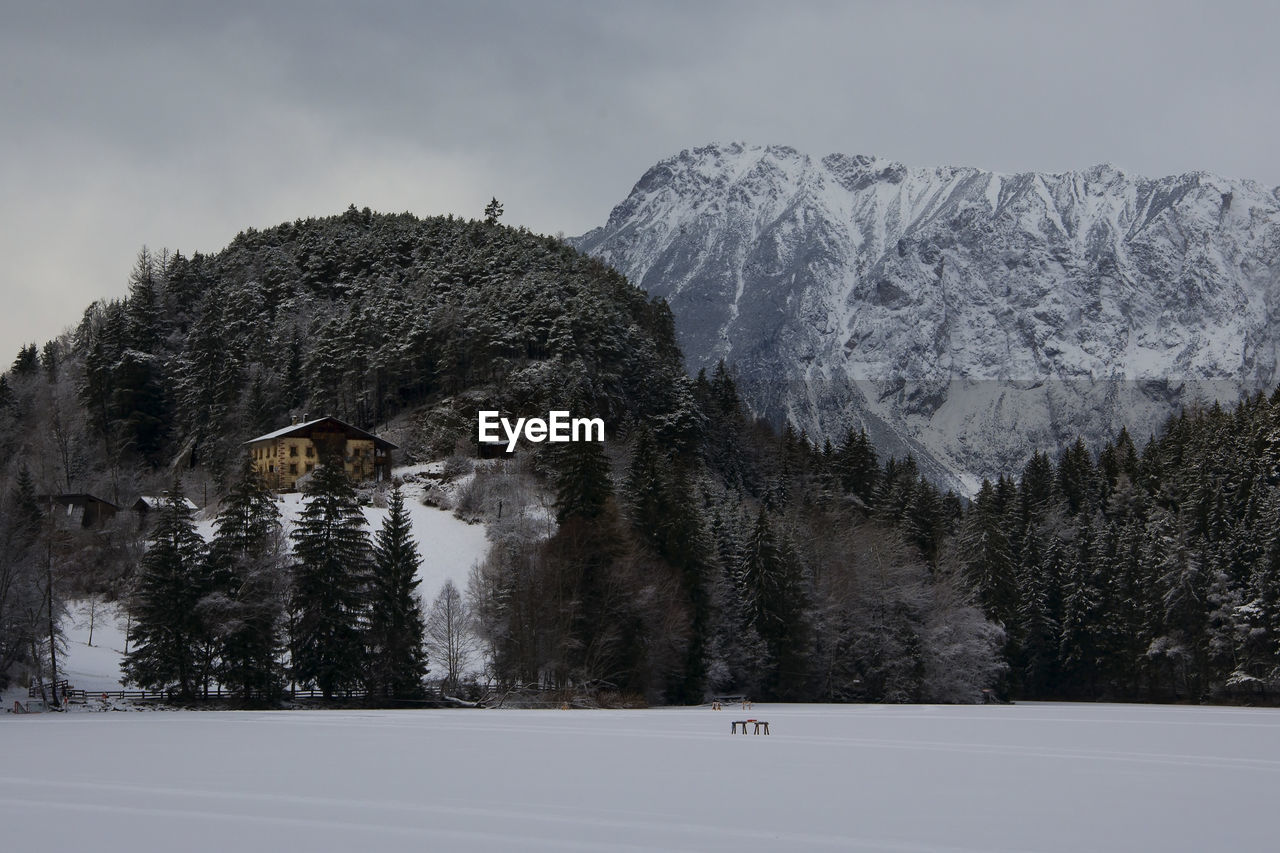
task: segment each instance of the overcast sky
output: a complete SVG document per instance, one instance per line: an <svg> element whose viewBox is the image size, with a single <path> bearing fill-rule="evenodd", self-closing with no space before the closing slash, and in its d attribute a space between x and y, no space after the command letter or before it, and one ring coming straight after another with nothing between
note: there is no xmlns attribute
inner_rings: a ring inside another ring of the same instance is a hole
<svg viewBox="0 0 1280 853"><path fill-rule="evenodd" d="M0 370L24 341L44 342L75 322L92 299L122 296L138 248L217 251L242 228L340 212L350 203L380 210L479 217L491 195L505 202L505 222L547 233L578 234L601 223L648 166L687 147L738 140L791 145L807 153L875 153L916 165L970 165L1002 171L1062 171L1106 161L1147 176L1204 169L1280 185L1280 4L942 2L931 3L663 2L269 3L271 12L231 3L66 5L0 0L0 286Z"/></svg>

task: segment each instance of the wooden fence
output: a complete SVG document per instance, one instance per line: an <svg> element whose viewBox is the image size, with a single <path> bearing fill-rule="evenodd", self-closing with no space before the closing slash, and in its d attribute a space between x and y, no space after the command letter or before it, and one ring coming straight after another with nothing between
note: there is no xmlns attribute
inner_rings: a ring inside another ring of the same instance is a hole
<svg viewBox="0 0 1280 853"><path fill-rule="evenodd" d="M175 690L122 689L116 690L90 690L75 688L66 680L56 681L57 695L64 702L108 701L113 700L153 702L176 701L216 701L234 698L244 698L242 694L227 691L220 685L199 689L191 696L182 699ZM281 694L291 699L325 699L323 691L316 688L291 688ZM55 684L32 684L28 690L28 698L52 697ZM368 690L352 689L335 692L330 698L336 700L368 698ZM249 699L262 698L260 694L250 694Z"/></svg>

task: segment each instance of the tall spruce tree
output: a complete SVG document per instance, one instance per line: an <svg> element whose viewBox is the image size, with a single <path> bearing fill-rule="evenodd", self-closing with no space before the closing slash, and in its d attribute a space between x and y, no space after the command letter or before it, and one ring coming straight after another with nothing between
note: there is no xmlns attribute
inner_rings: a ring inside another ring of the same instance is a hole
<svg viewBox="0 0 1280 853"><path fill-rule="evenodd" d="M330 455L317 468L303 489L303 509L290 536L294 549L291 655L294 680L302 684L315 683L326 699L360 684L366 665L364 642L372 551L366 529L367 523L340 457Z"/></svg>
<svg viewBox="0 0 1280 853"><path fill-rule="evenodd" d="M850 428L835 458L840 486L846 492L852 494L865 503L870 502L877 487L880 471L878 458L865 429L855 432Z"/></svg>
<svg viewBox="0 0 1280 853"><path fill-rule="evenodd" d="M793 698L806 678L804 654L807 644L807 625L805 619L805 597L802 574L794 547L789 539L778 539L765 509L761 508L745 549L739 575L739 582L748 620L768 648L768 658L763 683L767 694L777 698Z"/></svg>
<svg viewBox="0 0 1280 853"><path fill-rule="evenodd" d="M400 489L396 487L391 494L388 515L376 536L371 584L368 644L371 657L369 678L371 690L386 697L408 698L420 695L427 667L424 646L424 621L420 602L416 590L420 582L416 574L422 562L412 532L411 522Z"/></svg>
<svg viewBox="0 0 1280 853"><path fill-rule="evenodd" d="M609 463L600 443L592 441L569 442L557 453L553 477L556 493L557 521L562 523L571 518L594 519L600 515L612 494L612 484L609 474Z"/></svg>
<svg viewBox="0 0 1280 853"><path fill-rule="evenodd" d="M20 377L32 375L39 369L39 352L35 342L20 348L19 352L11 368L15 376Z"/></svg>
<svg viewBox="0 0 1280 853"><path fill-rule="evenodd" d="M1095 531L1090 518L1082 514L1076 527L1074 552L1069 559L1063 583L1063 618L1061 628L1061 656L1065 687L1073 696L1081 698L1096 698L1098 688L1099 636L1097 618L1102 611L1103 595L1100 575L1097 569L1099 562Z"/></svg>
<svg viewBox="0 0 1280 853"><path fill-rule="evenodd" d="M58 613L61 604L53 586L49 520L41 508L34 481L27 466L19 467L14 490L5 512L0 517L0 683L4 683L9 667L21 659L39 678L42 690L45 681L56 682L57 671ZM55 685L53 694L43 697L53 705L59 703ZM47 654L52 677L42 678Z"/></svg>
<svg viewBox="0 0 1280 853"><path fill-rule="evenodd" d="M140 251L129 279L130 293L127 305L129 347L149 355L157 352L162 337L161 304L156 260L145 246Z"/></svg>
<svg viewBox="0 0 1280 853"><path fill-rule="evenodd" d="M960 536L959 549L966 577L977 593L980 602L987 617L1007 628L1015 622L1017 614L1015 563L1009 545L1008 526L997 489L984 480Z"/></svg>
<svg viewBox="0 0 1280 853"><path fill-rule="evenodd" d="M712 544L699 506L694 498L692 483L683 468L676 466L659 450L649 430L643 427L637 430L624 485L625 500L633 529L642 542L678 573L682 596L688 610L690 629L680 678L673 681L666 694L669 701L685 703L701 702L704 696L711 625Z"/></svg>
<svg viewBox="0 0 1280 853"><path fill-rule="evenodd" d="M665 538L668 560L680 570L683 595L689 609L690 633L683 669L683 679L669 695L673 701L689 703L701 702L705 694L712 633L713 606L712 589L715 572L713 553L714 547L701 504L695 500L693 486L685 470L677 468L674 473L670 489L672 518Z"/></svg>
<svg viewBox="0 0 1280 853"><path fill-rule="evenodd" d="M219 681L244 702L271 703L279 697L283 687L283 671L279 658L282 647L286 588L285 559L280 515L272 493L247 460L238 480L232 485L215 522L215 534L209 550L210 593L200 607L216 638Z"/></svg>
<svg viewBox="0 0 1280 853"><path fill-rule="evenodd" d="M199 535L178 479L163 502L146 554L140 564L136 592L132 604L132 628L129 635L130 650L122 666L128 681L144 688L174 690L181 699L195 695L206 631L197 606L208 590L204 542Z"/></svg>

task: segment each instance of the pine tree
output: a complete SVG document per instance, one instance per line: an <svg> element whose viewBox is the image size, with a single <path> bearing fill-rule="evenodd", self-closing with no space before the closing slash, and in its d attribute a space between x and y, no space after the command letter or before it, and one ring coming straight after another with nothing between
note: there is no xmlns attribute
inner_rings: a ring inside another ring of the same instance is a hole
<svg viewBox="0 0 1280 853"><path fill-rule="evenodd" d="M866 504L870 504L879 484L880 468L876 453L864 428L855 433L851 428L836 455L836 462L840 484L844 491L853 495Z"/></svg>
<svg viewBox="0 0 1280 853"><path fill-rule="evenodd" d="M1254 565L1249 584L1249 600L1243 607L1242 617L1248 620L1249 629L1243 638L1240 656L1243 661L1241 667L1245 672L1267 683L1273 684L1280 680L1280 530L1272 532L1265 551Z"/></svg>
<svg viewBox="0 0 1280 853"><path fill-rule="evenodd" d="M144 459L154 465L159 463L168 430L169 417L161 359L136 350L126 350L112 369L111 383L110 416L121 426L127 446Z"/></svg>
<svg viewBox="0 0 1280 853"><path fill-rule="evenodd" d="M1039 525L1031 525L1024 535L1018 573L1018 635L1009 639L1016 649L1010 664L1017 669L1010 672L1011 687L1021 696L1049 698L1058 686L1060 645L1061 590L1060 585L1061 542L1052 531L1043 531Z"/></svg>
<svg viewBox="0 0 1280 853"><path fill-rule="evenodd" d="M39 364L38 350L35 343L31 343L20 348L19 352L11 368L14 375L19 377L32 375L38 370Z"/></svg>
<svg viewBox="0 0 1280 853"><path fill-rule="evenodd" d="M484 212L484 220L486 225L496 225L504 212L503 206L494 196L486 206Z"/></svg>
<svg viewBox="0 0 1280 853"><path fill-rule="evenodd" d="M959 549L966 578L971 583L988 618L1009 630L1017 617L1017 599L1014 556L1011 551L1006 520L1001 508L997 490L991 483L984 481L965 522L959 545Z"/></svg>
<svg viewBox="0 0 1280 853"><path fill-rule="evenodd" d="M416 575L422 561L412 535L411 522L399 487L391 492L388 515L376 536L370 591L371 608L369 617L368 644L371 657L369 681L372 691L387 697L407 698L420 695L426 670L424 643L424 622L420 603L416 590L420 582Z"/></svg>
<svg viewBox="0 0 1280 853"><path fill-rule="evenodd" d="M140 251L130 278L130 293L128 301L128 331L129 347L143 353L154 354L158 351L162 337L162 322L159 287L155 260L145 245Z"/></svg>
<svg viewBox="0 0 1280 853"><path fill-rule="evenodd" d="M46 680L42 675L47 654L55 682L57 670L58 616L61 602L56 595L53 583L49 524L36 493L35 482L24 464L19 469L6 512L0 515L0 658L0 684L7 679L9 667L18 661L25 661L42 683ZM56 706L58 699L55 686L55 695L43 697Z"/></svg>
<svg viewBox="0 0 1280 853"><path fill-rule="evenodd" d="M1019 505L1023 523L1029 524L1041 522L1056 500L1055 474L1053 464L1047 454L1036 452L1024 467L1019 486Z"/></svg>
<svg viewBox="0 0 1280 853"><path fill-rule="evenodd" d="M1204 554L1183 529L1175 533L1158 567L1157 585L1162 631L1157 647L1163 648L1165 660L1170 666L1171 686L1175 696L1182 696L1184 691L1197 698L1204 685L1203 677L1207 660L1207 601L1210 582Z"/></svg>
<svg viewBox="0 0 1280 853"><path fill-rule="evenodd" d="M934 563L942 546L945 535L945 523L941 499L935 487L922 477L913 491L904 510L903 531L908 541L917 547L927 562Z"/></svg>
<svg viewBox="0 0 1280 853"><path fill-rule="evenodd" d="M331 456L318 466L303 491L303 509L290 536L294 546L293 589L293 621L291 647L293 678L301 684L316 683L326 699L358 685L365 670L364 640L372 550L354 488L345 473L340 457Z"/></svg>
<svg viewBox="0 0 1280 853"><path fill-rule="evenodd" d="M41 529L44 516L36 491L35 482L26 464L20 466L16 477L10 521L14 536L11 545L17 552L25 551L34 545Z"/></svg>
<svg viewBox="0 0 1280 853"><path fill-rule="evenodd" d="M215 522L215 534L209 550L210 593L202 600L200 609L217 641L218 661L217 674L220 682L247 703L256 699L268 704L278 698L283 688L283 673L279 658L282 647L286 586L282 531L279 512L272 493L247 461L238 480L232 485Z"/></svg>
<svg viewBox="0 0 1280 853"><path fill-rule="evenodd" d="M556 454L555 467L552 475L556 493L557 522L563 523L570 518L592 519L599 516L612 494L612 484L609 474L608 461L600 443L591 441L569 442Z"/></svg>
<svg viewBox="0 0 1280 853"><path fill-rule="evenodd" d="M1060 652L1066 685L1079 696L1096 699L1098 687L1100 648L1100 617L1103 612L1104 593L1101 587L1101 574L1098 570L1100 562L1093 524L1089 516L1081 516L1075 535L1075 549L1068 565L1063 587L1064 609Z"/></svg>
<svg viewBox="0 0 1280 853"><path fill-rule="evenodd" d="M172 393L187 433L204 443L211 443L227 430L227 416L242 387L243 377L243 356L241 346L229 345L222 299L209 293L201 302L198 317L187 334L183 354L177 361Z"/></svg>
<svg viewBox="0 0 1280 853"><path fill-rule="evenodd" d="M764 686L771 695L781 698L793 698L805 679L804 649L807 645L807 626L804 620L805 599L798 557L789 539L778 540L766 511L761 508L747 544L739 574L739 584L747 618L768 649Z"/></svg>
<svg viewBox="0 0 1280 853"><path fill-rule="evenodd" d="M132 606L132 627L129 638L131 649L122 666L128 680L146 689L175 690L179 697L188 698L195 695L202 647L207 637L197 606L208 590L204 542L197 532L191 511L182 492L180 481L176 481L163 503L145 555L140 564L136 592Z"/></svg>
<svg viewBox="0 0 1280 853"><path fill-rule="evenodd" d="M701 503L695 500L694 488L688 473L682 468L676 468L670 486L670 516L665 533L663 550L665 558L680 571L682 591L690 614L690 635L684 661L682 680L668 693L673 701L688 703L700 702L704 697L713 630L713 615L712 586L716 571L713 554L714 547Z"/></svg>
<svg viewBox="0 0 1280 853"><path fill-rule="evenodd" d="M40 363L45 372L47 380L51 385L57 382L61 360L61 355L58 342L51 340L45 343L41 350Z"/></svg>
<svg viewBox="0 0 1280 853"><path fill-rule="evenodd" d="M669 492L670 488L669 465L656 446L652 435L647 428L641 427L635 431L631 457L623 486L626 495L627 513L637 534L658 552L664 551L663 543L670 520Z"/></svg>
<svg viewBox="0 0 1280 853"><path fill-rule="evenodd" d="M1059 462L1057 477L1057 486L1066 501L1069 514L1073 516L1080 512L1090 510L1094 507L1096 482L1095 473L1089 452L1082 439L1078 439L1075 443L1063 453Z"/></svg>
<svg viewBox="0 0 1280 853"><path fill-rule="evenodd" d="M97 434L105 440L109 440L114 422L111 403L113 394L112 379L112 367L114 355L109 351L109 343L101 332L92 332L85 356L84 375L77 389L79 399L86 412L90 425Z"/></svg>

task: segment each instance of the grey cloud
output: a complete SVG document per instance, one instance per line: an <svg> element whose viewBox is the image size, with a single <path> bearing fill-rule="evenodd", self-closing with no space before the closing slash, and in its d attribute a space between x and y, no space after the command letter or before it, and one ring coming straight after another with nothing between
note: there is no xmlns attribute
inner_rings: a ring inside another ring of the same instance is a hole
<svg viewBox="0 0 1280 853"><path fill-rule="evenodd" d="M1001 170L1064 170L1106 161L1146 175L1202 169L1280 183L1272 146L1280 126L1275 110L1280 64L1268 41L1280 16L1269 4L1087 3L524 3L344 4L153 4L60 6L25 4L5 12L0 44L0 247L6 262L0 278L11 309L0 315L0 358L73 322L90 299L122 294L130 259L142 244L215 251L242 228L340 211L350 202L382 209L478 216L491 194L504 199L508 221L542 231L576 233L600 223L648 165L685 147L732 139L789 144L818 156L831 151L878 153L916 164L966 164Z"/></svg>

